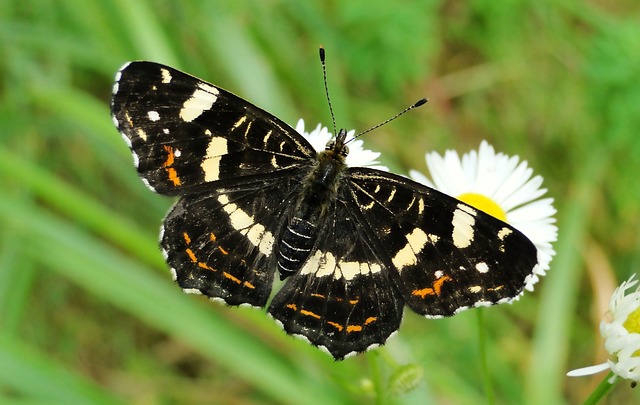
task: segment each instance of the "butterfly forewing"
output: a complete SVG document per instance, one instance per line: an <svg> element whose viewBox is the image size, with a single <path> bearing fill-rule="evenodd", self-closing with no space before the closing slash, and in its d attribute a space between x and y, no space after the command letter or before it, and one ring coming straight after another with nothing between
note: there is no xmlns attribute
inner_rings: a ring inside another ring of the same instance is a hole
<svg viewBox="0 0 640 405"><path fill-rule="evenodd" d="M152 189L161 194L180 195L200 192L205 184L221 180L234 180L240 176L263 175L300 165L314 156L315 152L308 142L289 126L270 114L225 90L172 68L150 62L131 62L123 67L118 74L112 101L112 113L115 123L132 150L140 176Z"/></svg>
<svg viewBox="0 0 640 405"><path fill-rule="evenodd" d="M409 307L420 314L432 317L449 316L469 307L494 304L512 300L521 293L537 263L537 250L530 240L519 231L503 222L458 200L399 176L365 168L351 169L351 192L355 206L361 210L360 220L384 247L387 266L399 275L399 287Z"/></svg>

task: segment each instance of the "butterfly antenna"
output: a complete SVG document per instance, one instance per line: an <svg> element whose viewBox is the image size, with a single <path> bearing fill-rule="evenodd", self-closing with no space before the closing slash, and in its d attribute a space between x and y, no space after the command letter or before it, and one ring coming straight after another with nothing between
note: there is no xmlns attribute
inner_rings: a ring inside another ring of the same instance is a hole
<svg viewBox="0 0 640 405"><path fill-rule="evenodd" d="M329 94L327 82L326 64L325 61L326 60L324 47L320 44L319 51L320 60L322 67L324 84L325 92L332 120L333 126L333 133L335 137L337 135L337 131L336 122Z"/></svg>
<svg viewBox="0 0 640 405"><path fill-rule="evenodd" d="M367 133L368 133L392 121L413 109L421 106L428 102L428 99L422 98L410 106L405 109L394 116L384 121L379 124L359 133L352 138L345 143L348 143Z"/></svg>

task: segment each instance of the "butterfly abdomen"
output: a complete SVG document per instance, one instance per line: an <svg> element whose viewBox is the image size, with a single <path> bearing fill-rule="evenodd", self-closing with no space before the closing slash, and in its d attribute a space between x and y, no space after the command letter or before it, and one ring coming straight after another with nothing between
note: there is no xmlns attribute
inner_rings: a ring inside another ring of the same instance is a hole
<svg viewBox="0 0 640 405"><path fill-rule="evenodd" d="M285 229L278 245L278 267L281 280L296 273L303 265L306 261L317 239L315 224L298 217L293 217L290 223Z"/></svg>

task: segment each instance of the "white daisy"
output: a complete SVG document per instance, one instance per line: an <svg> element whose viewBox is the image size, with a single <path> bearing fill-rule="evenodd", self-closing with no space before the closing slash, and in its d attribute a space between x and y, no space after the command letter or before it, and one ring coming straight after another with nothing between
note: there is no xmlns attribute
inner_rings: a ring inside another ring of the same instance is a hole
<svg viewBox="0 0 640 405"><path fill-rule="evenodd" d="M387 166L381 166L377 160L381 153L368 150L363 148L363 140L356 140L348 144L349 149L349 153L346 158L346 162L349 167L362 167L364 166L379 170L388 171ZM295 127L296 131L304 136L312 145L316 151L323 151L330 140L335 137L330 133L326 127L322 127L320 123L309 133L305 132L305 125L303 119L300 119ZM347 140L354 136L356 130L352 130L347 133Z"/></svg>
<svg viewBox="0 0 640 405"><path fill-rule="evenodd" d="M636 382L640 381L640 284L639 286L634 273L627 281L622 283L613 293L609 303L609 319L602 320L600 326L600 332L604 339L605 348L611 357L606 363L574 370L566 374L569 376L581 376L593 374L609 369L615 374L608 383L613 383L618 376L624 379L632 380Z"/></svg>
<svg viewBox="0 0 640 405"><path fill-rule="evenodd" d="M456 151L449 150L442 156L434 152L426 154L426 160L433 182L417 171L410 171L410 176L415 180L463 201L508 223L526 235L536 246L538 253L538 264L534 269L534 274L525 288L531 291L540 276L544 276L549 268L549 264L555 252L551 245L557 238L557 229L554 216L553 198L538 199L548 191L541 187L544 178L538 175L532 177L533 171L525 161L520 161L519 156L508 156L502 153L496 153L493 147L483 140L478 151L471 151L460 158Z"/></svg>

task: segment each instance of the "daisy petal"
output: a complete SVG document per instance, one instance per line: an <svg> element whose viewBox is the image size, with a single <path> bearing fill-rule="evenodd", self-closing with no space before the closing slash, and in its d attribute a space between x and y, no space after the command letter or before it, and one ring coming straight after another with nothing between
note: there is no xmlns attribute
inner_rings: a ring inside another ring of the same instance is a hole
<svg viewBox="0 0 640 405"><path fill-rule="evenodd" d="M566 375L570 377L577 377L595 374L610 369L608 362L600 364L586 367L569 371Z"/></svg>

